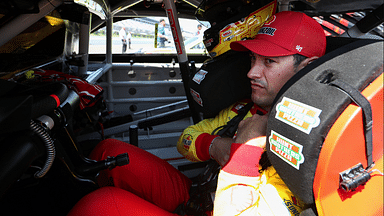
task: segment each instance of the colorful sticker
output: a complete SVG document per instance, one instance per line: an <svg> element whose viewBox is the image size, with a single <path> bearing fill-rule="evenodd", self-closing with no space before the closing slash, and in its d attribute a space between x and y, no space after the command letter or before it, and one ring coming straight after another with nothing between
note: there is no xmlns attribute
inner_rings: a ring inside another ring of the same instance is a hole
<svg viewBox="0 0 384 216"><path fill-rule="evenodd" d="M196 73L193 78L193 81L197 83L198 84L200 84L205 78L206 74L208 74L208 72L204 70L200 69L202 70L200 70L197 72Z"/></svg>
<svg viewBox="0 0 384 216"><path fill-rule="evenodd" d="M265 21L269 19L275 12L276 8L276 1L273 1L261 8L251 13L245 18L233 23L228 24L224 28L219 31L219 39L218 44L209 51L209 53L212 57L220 55L230 50L230 42L242 40L246 38L254 38L261 27ZM206 47L212 44L209 42L205 42Z"/></svg>
<svg viewBox="0 0 384 216"><path fill-rule="evenodd" d="M302 154L303 146L279 134L272 130L269 139L270 147L270 151L272 152L290 165L299 170L300 166L304 161L304 155Z"/></svg>
<svg viewBox="0 0 384 216"><path fill-rule="evenodd" d="M264 26L272 24L276 19L276 16L274 15L267 20L266 21L264 24Z"/></svg>
<svg viewBox="0 0 384 216"><path fill-rule="evenodd" d="M199 105L203 107L203 102L201 97L199 93L191 88L190 87L190 92L193 98Z"/></svg>
<svg viewBox="0 0 384 216"><path fill-rule="evenodd" d="M288 98L284 97L282 101L276 106L276 114L275 118L297 129L306 133L306 134L310 134L311 130L316 127L320 124L320 120L319 116L322 110L316 108L302 103Z"/></svg>

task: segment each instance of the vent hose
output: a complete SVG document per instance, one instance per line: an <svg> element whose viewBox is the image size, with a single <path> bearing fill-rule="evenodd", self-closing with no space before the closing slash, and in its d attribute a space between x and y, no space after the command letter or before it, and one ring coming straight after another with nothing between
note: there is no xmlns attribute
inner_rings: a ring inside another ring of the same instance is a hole
<svg viewBox="0 0 384 216"><path fill-rule="evenodd" d="M47 171L48 172L52 165L55 158L56 151L55 148L53 139L52 139L42 126L31 120L30 127L33 132L39 136L44 143L47 151L47 158L45 163L42 169L34 174L35 178L41 178L46 175Z"/></svg>

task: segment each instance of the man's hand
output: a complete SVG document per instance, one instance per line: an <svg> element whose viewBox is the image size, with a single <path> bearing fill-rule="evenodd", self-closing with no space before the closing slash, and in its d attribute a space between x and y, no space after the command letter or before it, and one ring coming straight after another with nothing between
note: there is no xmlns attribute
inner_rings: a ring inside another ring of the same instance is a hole
<svg viewBox="0 0 384 216"><path fill-rule="evenodd" d="M215 139L213 143L209 153L213 159L215 159L222 167L228 162L230 153L231 145L234 141L232 138L217 138L219 139Z"/></svg>
<svg viewBox="0 0 384 216"><path fill-rule="evenodd" d="M268 115L261 116L256 114L251 117L241 121L239 124L237 132L236 139L228 138L223 138L215 139L213 143L209 153L213 159L215 159L222 167L228 162L230 153L231 145L233 143L245 143L250 140L254 138L266 135L266 130L268 118Z"/></svg>
<svg viewBox="0 0 384 216"><path fill-rule="evenodd" d="M246 143L247 141L260 136L265 136L266 134L267 123L268 119L268 115L265 115L261 116L256 114L251 117L241 121L239 124L235 141L235 143Z"/></svg>

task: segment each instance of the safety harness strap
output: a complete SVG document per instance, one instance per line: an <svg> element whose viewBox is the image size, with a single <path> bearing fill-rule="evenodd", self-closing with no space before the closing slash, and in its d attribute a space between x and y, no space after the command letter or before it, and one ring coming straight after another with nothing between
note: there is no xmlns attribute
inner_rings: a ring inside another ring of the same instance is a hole
<svg viewBox="0 0 384 216"><path fill-rule="evenodd" d="M247 104L238 111L238 115L237 115L230 120L220 131L218 131L217 135L224 137L230 137L232 138L237 130L238 126L238 125L240 122L242 120L252 107L254 103L252 102L251 102Z"/></svg>
<svg viewBox="0 0 384 216"><path fill-rule="evenodd" d="M213 199L211 193L216 192L217 182L217 178L221 167L216 161L211 159L208 162L203 172L198 175L193 182L190 192L190 198L186 205L182 204L178 206L174 213L181 215L189 215L202 216L206 215L206 211L211 211L213 208ZM214 134L219 135L222 137L233 137L237 130L238 126L240 122L251 109L254 103L250 102L238 110L238 114L224 125L217 128L211 133ZM264 113L256 112L261 115Z"/></svg>
<svg viewBox="0 0 384 216"><path fill-rule="evenodd" d="M366 150L367 164L367 168L365 169L369 169L373 164L372 153L373 148L372 145L372 125L373 127L372 111L370 102L361 94L361 92L347 83L339 79L336 79L329 83L329 84L338 88L348 95L359 107L361 107L363 114L363 119Z"/></svg>

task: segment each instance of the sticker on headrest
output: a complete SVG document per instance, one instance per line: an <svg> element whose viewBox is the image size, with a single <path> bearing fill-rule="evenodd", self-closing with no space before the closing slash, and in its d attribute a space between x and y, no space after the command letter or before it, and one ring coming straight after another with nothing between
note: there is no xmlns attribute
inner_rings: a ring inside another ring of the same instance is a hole
<svg viewBox="0 0 384 216"><path fill-rule="evenodd" d="M196 103L197 103L201 106L203 107L203 101L199 93L191 88L190 87L190 92L192 96Z"/></svg>
<svg viewBox="0 0 384 216"><path fill-rule="evenodd" d="M319 116L322 110L316 108L302 103L289 98L284 97L281 102L277 104L276 109L276 114L275 118L297 129L306 133L306 134L310 134L311 130L316 127L320 124L320 120Z"/></svg>
<svg viewBox="0 0 384 216"><path fill-rule="evenodd" d="M279 134L272 130L271 131L271 135L269 136L270 150L273 153L279 157L284 161L298 170L300 169L300 164L302 164L303 163L305 159L303 153L302 155L303 146Z"/></svg>
<svg viewBox="0 0 384 216"><path fill-rule="evenodd" d="M208 72L204 70L200 69L202 70L200 70L197 72L196 73L193 78L192 80L198 84L202 84L201 83L205 78L206 74L208 74Z"/></svg>

